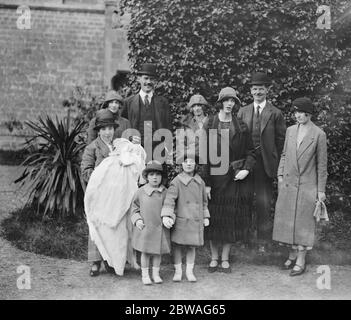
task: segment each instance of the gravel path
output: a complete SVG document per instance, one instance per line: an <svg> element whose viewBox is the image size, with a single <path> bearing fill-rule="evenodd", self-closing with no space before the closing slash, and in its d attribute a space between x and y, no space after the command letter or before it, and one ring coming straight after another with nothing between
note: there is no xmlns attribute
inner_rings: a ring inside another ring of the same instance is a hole
<svg viewBox="0 0 351 320"><path fill-rule="evenodd" d="M292 278L285 272L274 266L263 266L244 264L238 262L233 264L233 274L216 273L209 275L205 265L198 265L195 270L198 280L195 284L188 283L184 280L180 283L172 283L172 277L173 271L170 265L162 267L161 271L164 281L162 285L142 286L139 273L133 270L127 270L124 277L118 277L103 273L97 278L92 278L88 275L89 267L87 263L49 257L22 251L14 247L6 240L0 237L0 299L134 299L138 300L145 299L252 299L351 299L351 266L329 266L331 271L331 290L321 290L317 288L317 280L321 275L317 271L318 266L310 265L306 274L300 277ZM6 166L0 166L0 221L11 211L22 206L24 202L22 194L16 191L16 187L11 181L19 174L18 167ZM30 267L31 289L18 289L17 285L18 279L21 275L17 273L17 268L24 265Z"/></svg>

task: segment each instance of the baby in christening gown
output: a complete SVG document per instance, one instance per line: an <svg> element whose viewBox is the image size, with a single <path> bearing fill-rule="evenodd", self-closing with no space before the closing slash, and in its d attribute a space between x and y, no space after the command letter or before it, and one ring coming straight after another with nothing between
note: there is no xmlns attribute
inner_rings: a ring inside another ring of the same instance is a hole
<svg viewBox="0 0 351 320"><path fill-rule="evenodd" d="M138 188L138 183L142 178L141 174L145 166L146 153L141 145L132 143L128 140L123 138L113 140L114 149L107 158L104 159L99 166L95 168L89 180L86 190L84 201L85 210L90 233L92 239L97 246L104 260L106 260L110 266L114 267L116 274L123 275L126 261L128 260L133 267L137 267L135 259L133 259L132 248L130 243L131 235L130 208L134 193Z"/></svg>

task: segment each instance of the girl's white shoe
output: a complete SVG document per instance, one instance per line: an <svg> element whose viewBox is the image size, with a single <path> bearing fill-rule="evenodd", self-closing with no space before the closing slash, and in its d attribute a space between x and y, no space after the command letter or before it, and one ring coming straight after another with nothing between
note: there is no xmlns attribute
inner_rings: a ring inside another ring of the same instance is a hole
<svg viewBox="0 0 351 320"><path fill-rule="evenodd" d="M197 280L193 272L194 264L187 264L186 269L186 276L188 281L191 282L196 282Z"/></svg>
<svg viewBox="0 0 351 320"><path fill-rule="evenodd" d="M142 281L144 285L151 285L152 283L152 282L149 275L149 268L141 268L142 274Z"/></svg>
<svg viewBox="0 0 351 320"><path fill-rule="evenodd" d="M152 269L152 273L153 281L157 284L159 284L163 282L163 281L160 276L159 273L160 268L158 267L153 267Z"/></svg>
<svg viewBox="0 0 351 320"><path fill-rule="evenodd" d="M174 282L180 282L182 278L182 265L180 264L176 264L178 265L174 265L175 269L175 273L173 279Z"/></svg>

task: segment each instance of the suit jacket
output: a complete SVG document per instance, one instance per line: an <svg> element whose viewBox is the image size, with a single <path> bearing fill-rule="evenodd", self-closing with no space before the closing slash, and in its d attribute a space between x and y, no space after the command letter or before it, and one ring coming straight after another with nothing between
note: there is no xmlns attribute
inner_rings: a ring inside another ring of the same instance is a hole
<svg viewBox="0 0 351 320"><path fill-rule="evenodd" d="M276 204L273 239L285 243L312 246L314 242L315 223L313 215L316 203L318 192L325 192L327 177L327 149L326 134L319 128L313 124L298 148L296 143L298 124L288 128L284 147L278 170L278 176L282 176L283 180L279 185L279 192Z"/></svg>
<svg viewBox="0 0 351 320"><path fill-rule="evenodd" d="M168 101L165 97L154 95L152 96L151 106L153 109L153 117L152 121L153 131L163 128L171 130L172 128L170 109ZM130 97L126 100L122 116L128 119L133 129L139 129L140 113L140 97L139 93Z"/></svg>
<svg viewBox="0 0 351 320"><path fill-rule="evenodd" d="M280 157L284 144L286 129L285 120L281 111L277 108L267 101L266 105L261 114L261 134L260 139L261 151L264 167L267 175L272 178L276 177ZM247 125L252 134L253 120L254 106L253 103L241 108L238 113L238 118L243 120Z"/></svg>

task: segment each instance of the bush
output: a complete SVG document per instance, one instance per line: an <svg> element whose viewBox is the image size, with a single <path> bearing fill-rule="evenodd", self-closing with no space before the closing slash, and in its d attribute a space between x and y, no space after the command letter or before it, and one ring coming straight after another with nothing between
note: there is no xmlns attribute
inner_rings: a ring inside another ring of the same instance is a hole
<svg viewBox="0 0 351 320"><path fill-rule="evenodd" d="M331 212L341 207L345 214L350 214L351 155L349 147L351 138L350 115L350 96L336 94L343 91L345 79L341 76L349 66L349 62L351 58L350 33L339 24L346 19L339 19L349 5L347 0L324 1L324 5L331 5L332 17L332 30L321 30L316 28L316 22L320 15L315 11L320 4L317 0L298 1L266 0L233 1L223 0L165 0L151 0L146 2L141 0L123 0L121 8L131 13L131 20L128 32L128 40L130 44L130 59L136 71L144 62L157 62L159 67L160 93L167 95L172 103L172 111L175 126L184 110L186 102L192 94L201 93L213 105L216 100L219 90L225 86L232 86L238 89L241 100L245 103L251 101L248 83L251 73L255 71L265 71L271 76L273 83L269 98L275 105L283 110L288 125L294 124L290 102L297 97L307 95L316 103L321 114L315 121L326 131L328 138L329 162L328 196Z"/></svg>
<svg viewBox="0 0 351 320"><path fill-rule="evenodd" d="M47 216L58 219L62 219L68 217L83 217L83 203L84 189L85 185L80 170L81 153L86 144L82 143L80 144L76 141L84 126L84 122L80 121L75 124L72 129L69 129L67 123L64 123L56 118L56 124L49 116L44 120L40 117L37 123L31 121L26 123L33 131L34 135L27 143L27 149L39 146L36 152L32 153L22 164L26 167L22 175L14 182L27 186L29 190L29 194L28 203L32 203L37 205L36 215L40 216L43 218Z"/></svg>

